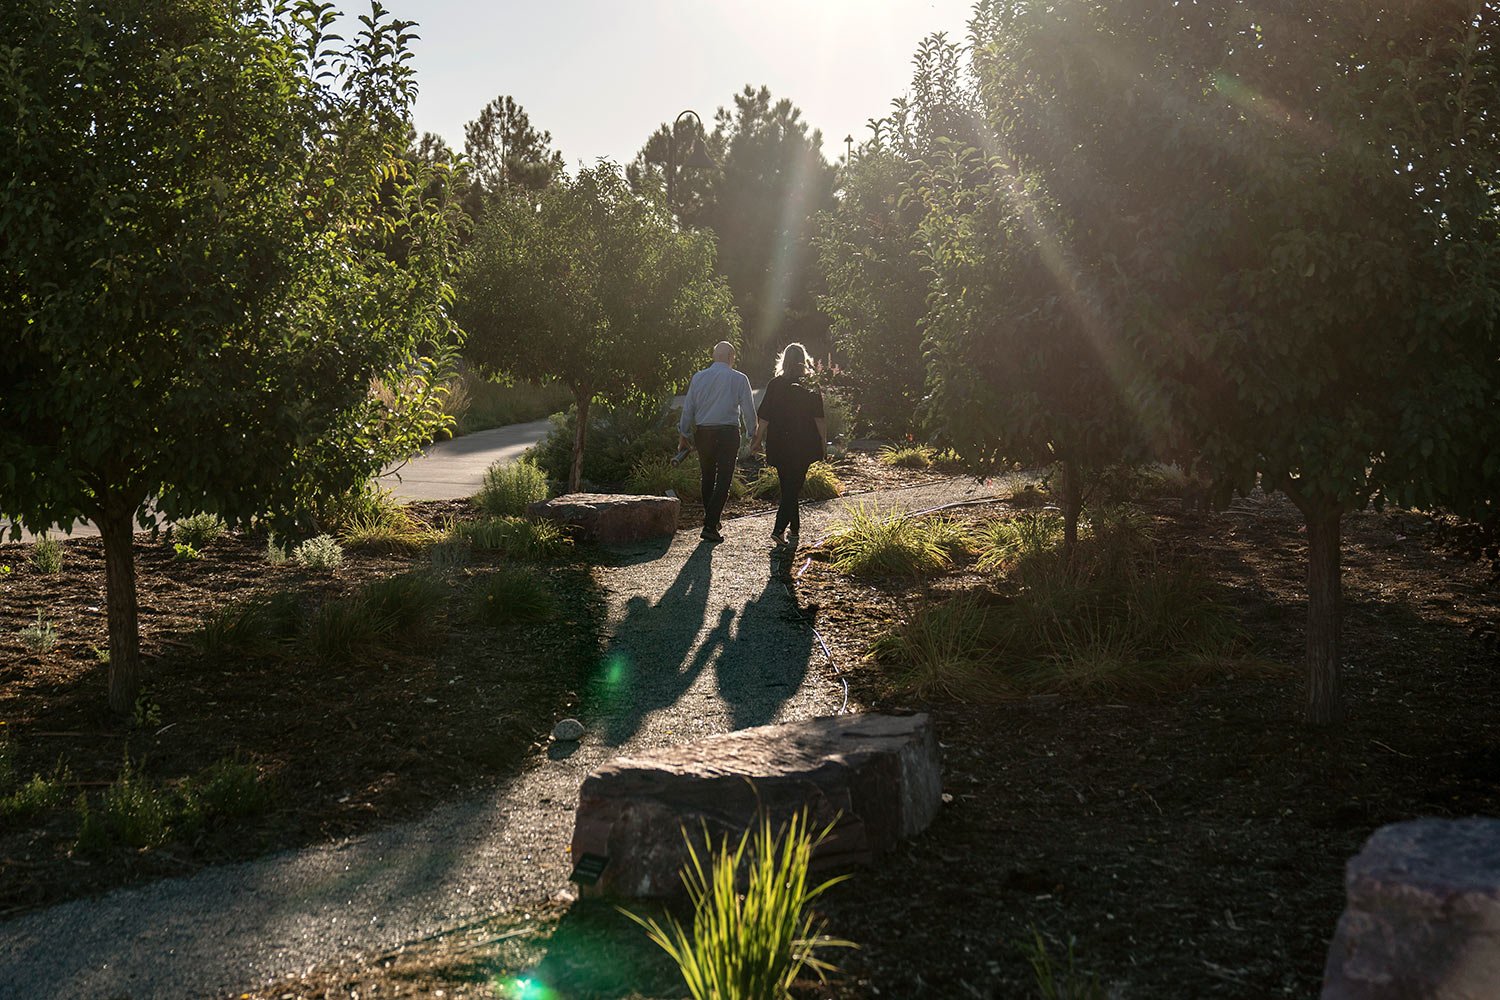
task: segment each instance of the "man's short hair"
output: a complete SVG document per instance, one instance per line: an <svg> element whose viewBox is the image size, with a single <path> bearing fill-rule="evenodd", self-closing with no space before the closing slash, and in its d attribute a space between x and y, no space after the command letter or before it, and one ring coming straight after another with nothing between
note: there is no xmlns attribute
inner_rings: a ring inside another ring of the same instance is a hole
<svg viewBox="0 0 1500 1000"><path fill-rule="evenodd" d="M713 347L713 360L728 362L735 356L735 350L733 344L727 341L720 341Z"/></svg>

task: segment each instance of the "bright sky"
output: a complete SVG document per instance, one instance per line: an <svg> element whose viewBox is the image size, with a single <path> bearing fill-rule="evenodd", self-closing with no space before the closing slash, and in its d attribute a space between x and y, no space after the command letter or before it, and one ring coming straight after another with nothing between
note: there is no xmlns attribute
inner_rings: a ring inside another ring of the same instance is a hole
<svg viewBox="0 0 1500 1000"><path fill-rule="evenodd" d="M844 136L853 133L856 143L867 137L866 120L887 114L890 100L908 91L913 53L923 36L939 30L961 40L973 0L514 0L384 0L394 16L419 22L420 40L413 43L420 96L415 111L417 130L439 133L454 149L463 150L463 127L494 96L510 93L527 111L535 127L549 132L571 169L602 156L628 163L656 127L686 109L696 110L711 129L712 113L746 85L768 85L774 98L790 97L811 127L823 130L825 154L831 161L844 155ZM354 14L366 11L361 0L347 0L339 6Z"/></svg>

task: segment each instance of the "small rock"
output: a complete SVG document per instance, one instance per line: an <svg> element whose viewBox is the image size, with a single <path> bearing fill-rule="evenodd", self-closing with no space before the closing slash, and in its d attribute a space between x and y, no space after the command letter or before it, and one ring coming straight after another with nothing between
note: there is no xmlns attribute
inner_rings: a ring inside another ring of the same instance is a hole
<svg viewBox="0 0 1500 1000"><path fill-rule="evenodd" d="M553 739L559 741L578 741L585 732L585 728L581 722L572 718L565 718L556 724L553 731Z"/></svg>

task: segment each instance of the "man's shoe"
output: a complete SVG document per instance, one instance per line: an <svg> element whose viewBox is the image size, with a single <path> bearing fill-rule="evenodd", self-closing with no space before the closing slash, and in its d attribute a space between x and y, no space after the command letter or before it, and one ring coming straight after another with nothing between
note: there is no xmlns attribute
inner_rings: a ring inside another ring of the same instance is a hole
<svg viewBox="0 0 1500 1000"><path fill-rule="evenodd" d="M716 543L724 541L723 535L718 530L705 528L701 534L701 538L706 541Z"/></svg>

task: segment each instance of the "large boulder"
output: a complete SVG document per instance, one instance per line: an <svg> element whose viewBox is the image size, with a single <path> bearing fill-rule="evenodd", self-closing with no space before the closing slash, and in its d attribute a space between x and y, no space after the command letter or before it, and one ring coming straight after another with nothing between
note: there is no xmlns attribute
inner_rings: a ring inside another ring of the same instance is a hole
<svg viewBox="0 0 1500 1000"><path fill-rule="evenodd" d="M582 785L571 851L585 895L663 899L683 892L679 873L688 859L685 831L704 857L704 830L714 846L727 834L733 844L765 808L775 829L805 806L814 831L833 823L832 835L814 853L813 868L818 872L841 871L870 861L928 827L941 805L941 786L937 742L927 714L835 716L742 730L640 755L613 759L589 775Z"/></svg>
<svg viewBox="0 0 1500 1000"><path fill-rule="evenodd" d="M563 495L550 500L532 503L528 507L528 514L535 518L552 520L571 527L580 538L605 544L629 543L675 534L680 512L680 501L674 497L576 493Z"/></svg>
<svg viewBox="0 0 1500 1000"><path fill-rule="evenodd" d="M1500 820L1476 818L1457 820L1421 819L1379 828L1346 867L1347 906L1338 923L1325 968L1322 1000L1476 1000L1500 997Z"/></svg>

